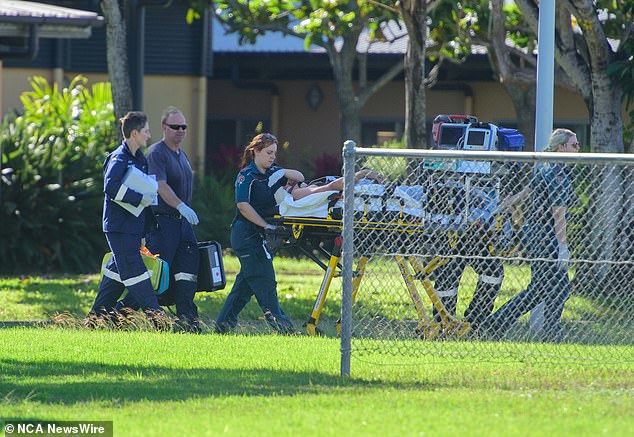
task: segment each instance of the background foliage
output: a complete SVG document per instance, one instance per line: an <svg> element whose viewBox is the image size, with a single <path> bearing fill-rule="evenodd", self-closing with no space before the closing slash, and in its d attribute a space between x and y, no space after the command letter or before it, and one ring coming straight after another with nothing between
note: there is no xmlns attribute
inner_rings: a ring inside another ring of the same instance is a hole
<svg viewBox="0 0 634 437"><path fill-rule="evenodd" d="M235 174L231 174L228 172L223 176L206 176L197 178L194 188L193 199L193 207L197 214L200 220L199 225L195 227L195 231L198 241L204 241L214 240L220 243L223 248L229 248L230 225L235 214L234 187Z"/></svg>
<svg viewBox="0 0 634 437"><path fill-rule="evenodd" d="M22 115L7 116L3 121L1 142L2 170L0 201L0 238L4 243L0 248L0 274L21 274L58 272L91 273L98 271L101 256L107 249L101 228L102 194L102 163L107 153L115 147L118 141L112 108L112 98L109 83L99 83L87 88L86 78L78 76L67 87L61 90L40 77L31 78L32 90L24 93L21 97L24 106ZM216 240L225 248L229 248L230 224L235 213L234 181L242 148L236 148L233 153L220 153L209 169L210 175L199 177L194 185L193 206L201 220L195 231L200 241ZM315 177L341 174L341 157L323 155L310 165ZM403 147L397 142L386 147Z"/></svg>
<svg viewBox="0 0 634 437"><path fill-rule="evenodd" d="M52 271L75 272L96 271L102 254L106 247L101 229L102 193L102 163L108 150L114 146L117 140L109 83L98 83L88 87L85 77L77 76L66 88L60 89L55 85L51 86L42 76L30 79L32 90L22 94L23 114L8 116L3 120L0 144L2 152L2 165L0 215L0 273L48 272Z"/></svg>

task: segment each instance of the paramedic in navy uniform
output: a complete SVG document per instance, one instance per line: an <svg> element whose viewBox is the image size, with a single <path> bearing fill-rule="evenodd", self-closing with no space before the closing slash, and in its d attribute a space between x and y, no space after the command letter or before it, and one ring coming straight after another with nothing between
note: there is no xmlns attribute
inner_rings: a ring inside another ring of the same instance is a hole
<svg viewBox="0 0 634 437"><path fill-rule="evenodd" d="M571 169L563 164L549 162L536 165L530 184L519 193L504 200L502 207L508 207L530 197L528 204L530 212L524 226L524 247L530 259L531 279L527 288L508 301L493 314L491 330L494 335L501 336L524 314L540 303L544 301L544 316L543 326L539 333L544 341L561 341L565 339L565 333L560 323L560 319L571 290L568 272L570 253L567 237L568 210L576 200L571 178ZM580 150L576 134L568 129L555 129L550 137L546 152L576 153Z"/></svg>
<svg viewBox="0 0 634 437"><path fill-rule="evenodd" d="M150 146L147 155L149 173L157 176L159 198L158 205L152 208L159 223L159 229L147 236L146 246L153 253L157 254L170 265L170 287L165 296L169 303L175 303L177 316L176 326L186 332L199 332L198 310L194 300L196 290L199 259L196 237L192 227L200 222L191 206L193 189L193 171L186 154L181 146L186 135L187 123L182 111L174 107L168 107L163 112L161 119L163 134L162 140ZM122 304L137 309L134 301L126 298Z"/></svg>
<svg viewBox="0 0 634 437"><path fill-rule="evenodd" d="M234 284L216 321L216 331L223 333L228 331L236 326L239 313L254 295L265 316L267 323L274 329L282 333L290 333L294 331L291 321L280 307L277 294L275 274L272 261L273 255L266 250L263 234L266 229L274 229L274 226L266 222L264 218L274 215L276 206L274 194L279 188L284 187L289 180L300 182L304 181L304 175L296 170L284 169L275 164L278 143L276 137L267 133L256 135L245 149L242 160L242 168L237 177L235 187L235 195L237 211L231 227L231 246L238 257L241 267Z"/></svg>
<svg viewBox="0 0 634 437"><path fill-rule="evenodd" d="M135 167L147 174L148 170L147 162L141 150L146 144L150 136L147 116L141 112L130 112L120 119L122 132L125 139L121 145L109 155L104 164L104 191L103 230L113 255L105 267L97 296L89 316L112 316L117 301L126 287L129 292L150 317L164 316L164 312L160 306L150 281L150 275L143 262L140 253L141 240L149 228L157 225L148 207L156 199L156 195L142 194L131 189L121 183L129 167ZM137 217L114 201L124 202L136 207L140 205L145 207Z"/></svg>

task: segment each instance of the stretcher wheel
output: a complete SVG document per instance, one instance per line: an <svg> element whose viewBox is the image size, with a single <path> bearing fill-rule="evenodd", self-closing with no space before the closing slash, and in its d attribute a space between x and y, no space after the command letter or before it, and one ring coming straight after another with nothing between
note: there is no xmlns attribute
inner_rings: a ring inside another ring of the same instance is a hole
<svg viewBox="0 0 634 437"><path fill-rule="evenodd" d="M313 323L306 323L304 326L306 329L307 334L310 336L319 336L323 335L322 331L317 328L317 326Z"/></svg>
<svg viewBox="0 0 634 437"><path fill-rule="evenodd" d="M438 337L440 333L440 324L433 322L427 323L420 323L417 327L415 331L415 335L419 338L426 340L432 340Z"/></svg>
<svg viewBox="0 0 634 437"><path fill-rule="evenodd" d="M471 331L471 327L470 323L458 320L453 320L443 323L442 327L444 332L448 334L453 335L460 337L464 336Z"/></svg>

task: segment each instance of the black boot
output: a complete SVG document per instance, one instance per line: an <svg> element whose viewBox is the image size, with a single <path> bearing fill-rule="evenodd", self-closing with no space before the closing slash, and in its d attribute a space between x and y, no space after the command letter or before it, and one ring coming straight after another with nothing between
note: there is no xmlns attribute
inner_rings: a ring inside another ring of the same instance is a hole
<svg viewBox="0 0 634 437"><path fill-rule="evenodd" d="M196 319L192 319L185 315L181 315L174 321L174 332L200 334L201 330L199 321Z"/></svg>
<svg viewBox="0 0 634 437"><path fill-rule="evenodd" d="M294 328L290 321L283 320L282 318L278 319L270 310L265 310L264 315L265 319L269 326L279 333L285 335L291 335L297 333Z"/></svg>

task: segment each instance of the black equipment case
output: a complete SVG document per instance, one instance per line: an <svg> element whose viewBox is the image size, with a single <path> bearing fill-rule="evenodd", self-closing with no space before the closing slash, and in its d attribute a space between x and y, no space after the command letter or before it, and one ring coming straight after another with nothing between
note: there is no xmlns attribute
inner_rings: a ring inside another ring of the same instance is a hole
<svg viewBox="0 0 634 437"><path fill-rule="evenodd" d="M226 279L222 257L222 249L220 244L215 241L207 241L203 242L198 242L199 258L199 268L196 292L210 292L224 289L226 285Z"/></svg>

